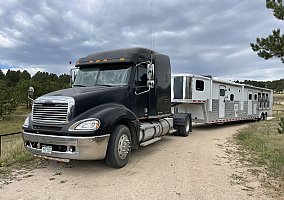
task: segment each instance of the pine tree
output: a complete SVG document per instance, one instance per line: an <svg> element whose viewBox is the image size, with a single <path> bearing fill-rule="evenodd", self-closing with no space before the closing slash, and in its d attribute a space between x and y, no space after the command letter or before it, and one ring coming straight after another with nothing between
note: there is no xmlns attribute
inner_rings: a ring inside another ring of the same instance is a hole
<svg viewBox="0 0 284 200"><path fill-rule="evenodd" d="M280 29L276 29L272 31L272 34L265 38L256 38L256 43L252 43L250 44L253 51L256 52L258 56L267 60L271 58L279 58L284 64L284 35L282 34L281 33ZM283 1L281 0L266 0L266 7L269 9L273 10L273 14L276 19L284 21L284 8Z"/></svg>

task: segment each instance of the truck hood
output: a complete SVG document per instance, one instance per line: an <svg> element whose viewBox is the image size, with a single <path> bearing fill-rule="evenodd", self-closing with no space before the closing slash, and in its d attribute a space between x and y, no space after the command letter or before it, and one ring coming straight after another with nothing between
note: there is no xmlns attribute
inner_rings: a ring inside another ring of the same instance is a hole
<svg viewBox="0 0 284 200"><path fill-rule="evenodd" d="M61 90L46 94L46 95L43 96L57 96L55 97L62 96L73 97L75 100L75 108L73 117L77 116L86 111L97 106L107 103L116 103L124 105L126 105L126 97L125 99L126 91L126 87L114 87L100 86L96 86L94 87L77 87L66 89Z"/></svg>

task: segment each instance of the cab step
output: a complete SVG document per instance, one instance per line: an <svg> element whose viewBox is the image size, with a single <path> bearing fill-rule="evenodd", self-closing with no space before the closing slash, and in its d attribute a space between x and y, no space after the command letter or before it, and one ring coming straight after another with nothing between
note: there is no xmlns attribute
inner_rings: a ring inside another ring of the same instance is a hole
<svg viewBox="0 0 284 200"><path fill-rule="evenodd" d="M144 146L142 147L147 146L160 140L161 140L161 137L156 137L158 138L154 138L145 142L141 143L140 146Z"/></svg>

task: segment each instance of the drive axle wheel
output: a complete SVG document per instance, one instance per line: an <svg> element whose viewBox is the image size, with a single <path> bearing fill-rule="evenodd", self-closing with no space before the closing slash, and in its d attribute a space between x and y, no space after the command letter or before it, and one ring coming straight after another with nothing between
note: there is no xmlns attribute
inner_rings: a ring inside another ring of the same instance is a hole
<svg viewBox="0 0 284 200"><path fill-rule="evenodd" d="M120 168L126 165L128 162L131 151L131 135L129 130L127 126L123 125L117 125L114 129L111 135L110 140L108 146L106 158L106 162L109 167L116 168Z"/></svg>

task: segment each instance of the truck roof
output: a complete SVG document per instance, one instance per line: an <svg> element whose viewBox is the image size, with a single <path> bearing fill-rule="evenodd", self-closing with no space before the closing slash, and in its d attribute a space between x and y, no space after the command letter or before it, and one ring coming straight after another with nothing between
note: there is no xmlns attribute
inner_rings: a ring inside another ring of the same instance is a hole
<svg viewBox="0 0 284 200"><path fill-rule="evenodd" d="M85 57L80 58L76 63L76 67L82 66L83 65L96 64L117 63L121 62L122 63L128 62L129 63L136 63L148 61L151 59L151 54L152 56L157 53L149 49L138 47L135 48L131 48L114 50L106 51L95 53L93 53Z"/></svg>

